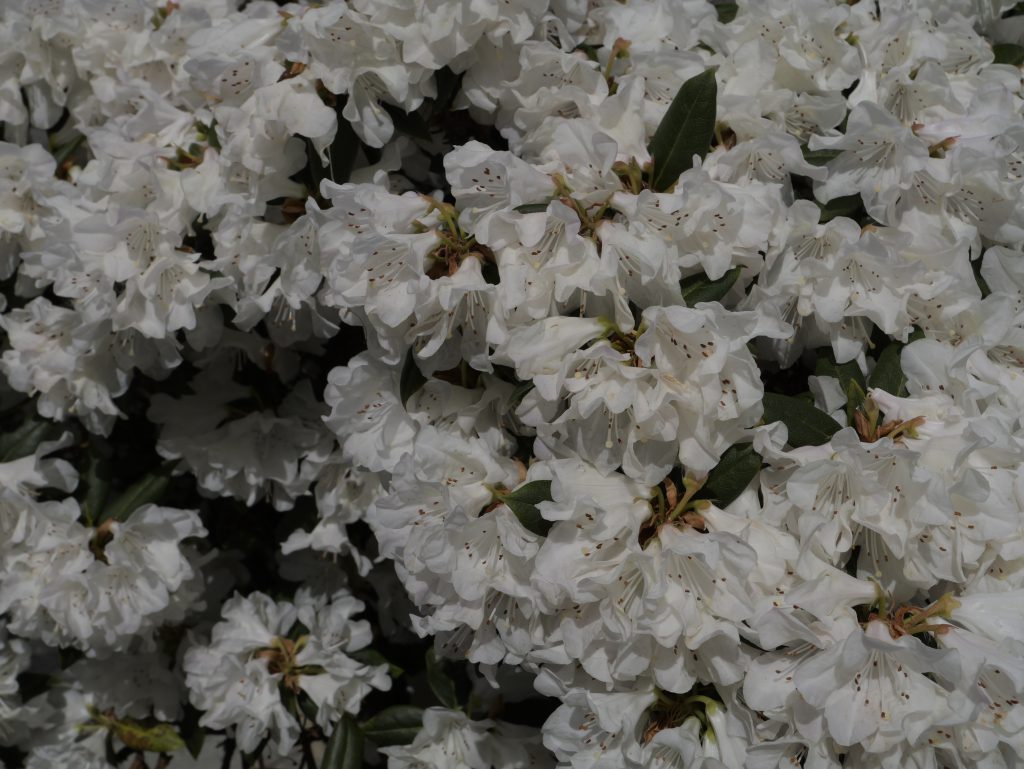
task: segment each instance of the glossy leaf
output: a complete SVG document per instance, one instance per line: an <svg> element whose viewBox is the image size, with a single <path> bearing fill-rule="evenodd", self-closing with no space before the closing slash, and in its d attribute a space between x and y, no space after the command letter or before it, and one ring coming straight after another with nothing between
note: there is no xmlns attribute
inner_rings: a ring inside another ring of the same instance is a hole
<svg viewBox="0 0 1024 769"><path fill-rule="evenodd" d="M886 347L879 356L876 364L867 380L867 385L872 388L876 388L900 397L906 395L906 385L907 379L901 367L901 354L903 345L895 343Z"/></svg>
<svg viewBox="0 0 1024 769"><path fill-rule="evenodd" d="M177 461L171 461L163 464L156 470L147 474L123 492L110 504L105 507L102 513L97 519L97 524L109 520L124 521L136 510L144 505L157 503L165 493L170 484L172 471Z"/></svg>
<svg viewBox="0 0 1024 769"><path fill-rule="evenodd" d="M763 401L764 405L763 423L767 424L782 421L788 428L788 444L794 448L807 445L820 445L827 442L842 426L833 418L810 403L799 398L773 393L765 393Z"/></svg>
<svg viewBox="0 0 1024 769"><path fill-rule="evenodd" d="M729 447L722 455L717 466L710 471L704 484L696 498L712 500L718 507L725 507L736 499L746 488L762 467L762 458L754 449L752 443L740 443Z"/></svg>
<svg viewBox="0 0 1024 769"><path fill-rule="evenodd" d="M445 674L443 662L437 658L435 651L432 647L426 653L426 671L428 684L431 690L443 706L454 709L459 707L454 682Z"/></svg>
<svg viewBox="0 0 1024 769"><path fill-rule="evenodd" d="M54 423L38 417L32 416L15 430L0 437L0 462L7 462L33 454L40 444L47 439L52 439L60 434L60 428Z"/></svg>
<svg viewBox="0 0 1024 769"><path fill-rule="evenodd" d="M840 155L842 150L828 149L811 150L804 146L803 149L803 154L805 161L814 166L823 166Z"/></svg>
<svg viewBox="0 0 1024 769"><path fill-rule="evenodd" d="M363 750L364 736L360 728L351 715L345 714L335 727L326 745L321 763L320 769L360 769L363 764Z"/></svg>
<svg viewBox="0 0 1024 769"><path fill-rule="evenodd" d="M727 2L715 3L715 9L720 23L728 23L734 20L738 11L738 7L737 3Z"/></svg>
<svg viewBox="0 0 1024 769"><path fill-rule="evenodd" d="M551 480L539 480L527 483L510 492L497 494L498 499L509 507L526 529L540 536L546 536L553 523L542 517L538 507L539 502L551 501Z"/></svg>
<svg viewBox="0 0 1024 769"><path fill-rule="evenodd" d="M1024 64L1024 46L1008 43L993 44L994 63L999 64L1007 64L1019 67Z"/></svg>
<svg viewBox="0 0 1024 769"><path fill-rule="evenodd" d="M84 135L79 134L54 151L54 156L57 168L60 169L61 165L70 158L73 152L86 140Z"/></svg>
<svg viewBox="0 0 1024 769"><path fill-rule="evenodd" d="M395 705L384 710L362 723L361 727L366 737L381 747L409 744L413 741L422 726L423 714L423 709L412 705Z"/></svg>
<svg viewBox="0 0 1024 769"><path fill-rule="evenodd" d="M86 471L82 478L86 491L82 504L86 519L91 522L101 515L107 500L113 473L112 462L98 454L95 447L91 447L86 467Z"/></svg>
<svg viewBox="0 0 1024 769"><path fill-rule="evenodd" d="M516 212L523 213L530 213L545 212L549 206L549 202L540 202L536 203L531 203L518 206L514 209Z"/></svg>
<svg viewBox="0 0 1024 769"><path fill-rule="evenodd" d="M675 184L681 174L692 167L694 155L704 158L709 150L715 127L717 95L717 86L714 70L709 69L683 83L657 129L648 147L653 163L651 186L655 191L663 191Z"/></svg>
<svg viewBox="0 0 1024 769"><path fill-rule="evenodd" d="M403 406L407 404L408 400L426 383L427 379L422 373L415 359L415 353L411 348L406 356L400 376L400 396Z"/></svg>
<svg viewBox="0 0 1024 769"><path fill-rule="evenodd" d="M375 666L384 665L388 665L388 675L394 678L403 675L405 671L402 668L386 659L382 653L375 649L368 647L352 652L347 652L348 656L363 664Z"/></svg>
<svg viewBox="0 0 1024 769"><path fill-rule="evenodd" d="M856 361L850 361L840 364L835 361L834 355L830 347L819 351L815 369L815 375L833 377L838 380L840 386L847 399L847 406L848 422L852 424L853 412L863 404L867 387L866 380Z"/></svg>
<svg viewBox="0 0 1024 769"><path fill-rule="evenodd" d="M863 210L863 204L861 198L858 194L848 196L838 197L831 200L827 203L819 203L820 212L819 223L825 223L837 217L857 218L856 215Z"/></svg>
<svg viewBox="0 0 1024 769"><path fill-rule="evenodd" d="M206 729L198 723L202 713L190 705L186 705L184 716L181 723L181 733L186 750L197 760L205 741Z"/></svg>
<svg viewBox="0 0 1024 769"><path fill-rule="evenodd" d="M726 272L722 277L716 280L710 280L704 273L689 277L681 281L682 296L687 306L692 307L701 302L709 302L720 301L725 296L735 283L742 271L742 267L735 267Z"/></svg>

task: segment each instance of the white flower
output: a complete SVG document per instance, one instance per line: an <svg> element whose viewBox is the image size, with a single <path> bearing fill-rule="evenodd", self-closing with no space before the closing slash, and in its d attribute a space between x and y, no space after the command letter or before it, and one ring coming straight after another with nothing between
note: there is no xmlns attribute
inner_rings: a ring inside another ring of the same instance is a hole
<svg viewBox="0 0 1024 769"><path fill-rule="evenodd" d="M235 594L221 609L225 620L214 625L209 645L192 644L184 655L183 667L192 703L204 712L199 723L217 729L234 727L240 749L251 753L267 735L280 756L287 755L297 739L300 724L282 701L281 690L307 694L318 706L318 721L325 729L344 712L358 712L360 702L372 688L387 689L391 685L384 666L369 666L355 661L346 654L364 647L371 640L367 622L351 620L351 615L362 610L363 604L344 591L328 598L303 591L296 596L296 602L276 601L259 592L246 597ZM305 629L301 636L291 633L299 621Z"/></svg>
<svg viewBox="0 0 1024 769"><path fill-rule="evenodd" d="M426 767L443 766L453 769L488 769L502 767L517 769L552 766L550 759L540 747L540 735L536 730L492 720L473 721L461 712L432 707L424 711L422 728L411 744L385 748L380 751L388 757L388 769L421 769Z"/></svg>
<svg viewBox="0 0 1024 769"><path fill-rule="evenodd" d="M828 162L828 178L814 189L816 195L823 203L844 195L859 194L863 197L868 213L882 223L890 223L888 211L902 191L910 187L912 175L927 166L928 148L924 141L914 136L909 128L901 124L887 111L870 102L861 102L850 112L846 133L838 137L812 136L808 144L813 149L834 149L842 152L837 158Z"/></svg>
<svg viewBox="0 0 1024 769"><path fill-rule="evenodd" d="M793 688L811 705L821 709L829 735L841 746L861 745L870 752L882 752L908 741L913 743L931 727L966 721L972 709L963 693L951 688L957 676L955 655L931 649L911 634L893 638L886 623L872 620L863 631L855 630L841 643L806 658L793 673Z"/></svg>

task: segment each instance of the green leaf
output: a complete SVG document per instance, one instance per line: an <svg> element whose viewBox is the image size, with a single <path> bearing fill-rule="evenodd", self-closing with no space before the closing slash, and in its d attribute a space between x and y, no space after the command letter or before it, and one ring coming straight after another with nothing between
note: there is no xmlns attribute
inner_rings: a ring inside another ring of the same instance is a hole
<svg viewBox="0 0 1024 769"><path fill-rule="evenodd" d="M805 161L814 166L823 166L840 155L843 150L828 149L810 150L805 144L802 149Z"/></svg>
<svg viewBox="0 0 1024 769"><path fill-rule="evenodd" d="M422 726L423 708L408 705L395 705L384 710L362 723L362 729L366 737L381 747L409 744L413 741Z"/></svg>
<svg viewBox="0 0 1024 769"><path fill-rule="evenodd" d="M446 66L434 72L437 94L431 109L433 117L449 110L460 88L463 75L454 72Z"/></svg>
<svg viewBox="0 0 1024 769"><path fill-rule="evenodd" d="M717 90L714 70L709 69L683 83L656 131L648 147L653 163L651 186L655 191L663 191L675 184L681 174L692 167L694 154L704 158L709 150L715 127Z"/></svg>
<svg viewBox="0 0 1024 769"><path fill-rule="evenodd" d="M415 352L411 347L406 356L400 376L400 396L403 406L407 404L408 400L425 384L427 380L420 370L415 358Z"/></svg>
<svg viewBox="0 0 1024 769"><path fill-rule="evenodd" d="M738 10L738 6L736 3L726 2L715 4L715 9L717 13L719 22L724 24L732 22L736 17Z"/></svg>
<svg viewBox="0 0 1024 769"><path fill-rule="evenodd" d="M300 712L298 700L297 696L294 690L286 686L283 681L278 684L278 693L282 704L286 711L298 720Z"/></svg>
<svg viewBox="0 0 1024 769"><path fill-rule="evenodd" d="M853 218L863 207L861 197L857 194L839 197L833 199L826 203L818 203L820 210L819 223L825 223L839 216Z"/></svg>
<svg viewBox="0 0 1024 769"><path fill-rule="evenodd" d="M907 379L901 367L901 355L903 344L893 343L886 347L879 356L876 364L867 381L869 387L879 389L899 397L906 395L906 385Z"/></svg>
<svg viewBox="0 0 1024 769"><path fill-rule="evenodd" d="M550 480L540 480L527 483L510 492L496 494L497 498L509 507L526 529L540 536L546 536L553 523L543 518L537 505L541 502L552 500Z"/></svg>
<svg viewBox="0 0 1024 769"><path fill-rule="evenodd" d="M407 112L395 105L383 104L384 108L391 116L396 132L424 141L430 141L431 137L429 126L422 116L417 111Z"/></svg>
<svg viewBox="0 0 1024 769"><path fill-rule="evenodd" d="M994 63L999 64L1007 64L1019 67L1024 63L1024 46L1007 43L993 45Z"/></svg>
<svg viewBox="0 0 1024 769"><path fill-rule="evenodd" d="M714 501L718 507L725 507L736 499L746 488L762 467L762 458L754 449L752 443L740 443L729 447L722 455L717 466L710 471L704 484L696 498L707 499Z"/></svg>
<svg viewBox="0 0 1024 769"><path fill-rule="evenodd" d="M75 137L64 144L53 152L58 172L62 165L82 143L85 139L84 135L80 134Z"/></svg>
<svg viewBox="0 0 1024 769"><path fill-rule="evenodd" d="M166 491L170 483L172 471L177 462L169 461L160 466L157 470L150 472L124 491L110 504L105 507L102 513L97 519L97 523L102 523L108 520L124 521L136 510L142 506L158 502Z"/></svg>
<svg viewBox="0 0 1024 769"><path fill-rule="evenodd" d="M111 728L119 739L128 747L136 750L165 753L169 753L184 747L185 743L171 724L159 723L152 725L145 725L132 719L123 719L112 723Z"/></svg>
<svg viewBox="0 0 1024 769"><path fill-rule="evenodd" d="M444 671L444 663L438 659L433 648L429 648L426 654L426 674L429 687L441 704L451 709L458 709L459 705L455 689L455 684Z"/></svg>
<svg viewBox="0 0 1024 769"><path fill-rule="evenodd" d="M856 382L862 390L866 389L867 384L856 360L849 360L843 364L837 364L836 356L830 348L826 347L818 351L818 358L814 366L814 375L818 377L834 377L839 380L839 385L845 393L849 390L850 382Z"/></svg>
<svg viewBox="0 0 1024 769"><path fill-rule="evenodd" d="M190 705L186 705L180 731L186 748L193 758L197 760L205 741L206 729L198 723L202 713Z"/></svg>
<svg viewBox="0 0 1024 769"><path fill-rule="evenodd" d="M113 475L112 465L109 459L102 456L98 453L96 447L92 445L83 479L86 491L82 505L87 521L92 522L101 514L107 499Z"/></svg>
<svg viewBox="0 0 1024 769"><path fill-rule="evenodd" d="M363 765L363 749L364 737L362 731L351 715L345 714L336 726L329 739L325 748L320 769L360 769Z"/></svg>
<svg viewBox="0 0 1024 769"><path fill-rule="evenodd" d="M544 202L540 203L536 203L524 204L516 207L514 210L520 213L528 213L545 212L549 206L549 202Z"/></svg>
<svg viewBox="0 0 1024 769"><path fill-rule="evenodd" d="M60 428L54 423L38 417L32 416L15 430L0 437L0 462L7 462L33 454L40 444L46 440L56 437L60 432Z"/></svg>
<svg viewBox="0 0 1024 769"><path fill-rule="evenodd" d="M975 259L971 264L975 280L981 293L982 299L986 298L992 293L991 289L981 272L982 263L982 259Z"/></svg>
<svg viewBox="0 0 1024 769"><path fill-rule="evenodd" d="M704 273L686 278L681 283L682 296L687 306L692 307L701 302L710 302L719 301L727 294L738 278L742 269L740 266L731 269L720 278L716 280L710 280Z"/></svg>
<svg viewBox="0 0 1024 769"><path fill-rule="evenodd" d="M405 671L400 667L389 661L378 650L369 647L353 652L347 652L348 656L363 664L374 666L387 665L389 676L396 678L404 674Z"/></svg>
<svg viewBox="0 0 1024 769"><path fill-rule="evenodd" d="M347 96L338 96L335 105L338 127L335 137L327 152L329 174L331 181L341 184L349 181L356 162L357 156L362 145L357 136L351 124L343 115L343 110L347 102ZM319 179L316 192L319 193ZM319 160L315 160L314 164L319 165Z"/></svg>
<svg viewBox="0 0 1024 769"><path fill-rule="evenodd" d="M271 739L271 735L267 734L260 742L254 750L250 752L239 751L241 762L243 769L254 769L258 764L262 764L262 756L264 751Z"/></svg>
<svg viewBox="0 0 1024 769"><path fill-rule="evenodd" d="M302 713L312 722L316 722L319 709L317 705L305 690L300 690L297 697L299 707Z"/></svg>
<svg viewBox="0 0 1024 769"><path fill-rule="evenodd" d="M528 392L535 387L533 382L529 380L516 384L509 398L508 407L508 411L514 411L520 404Z"/></svg>
<svg viewBox="0 0 1024 769"><path fill-rule="evenodd" d="M820 445L827 442L842 426L830 416L809 403L799 398L773 393L765 393L763 401L764 405L763 423L767 424L781 421L788 427L788 444L794 448L807 445Z"/></svg>
<svg viewBox="0 0 1024 769"><path fill-rule="evenodd" d="M847 397L847 405L846 409L847 417L847 425L855 425L854 414L865 403L866 399L865 389L855 380L850 380L844 390Z"/></svg>

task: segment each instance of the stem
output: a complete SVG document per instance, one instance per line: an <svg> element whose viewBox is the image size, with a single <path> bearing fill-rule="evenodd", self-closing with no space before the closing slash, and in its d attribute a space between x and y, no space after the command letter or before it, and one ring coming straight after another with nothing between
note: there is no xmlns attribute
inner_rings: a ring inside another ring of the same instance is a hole
<svg viewBox="0 0 1024 769"><path fill-rule="evenodd" d="M668 521L672 521L676 519L685 512L694 495L701 489L706 481L706 477L697 481L688 475L684 480L685 493L679 502L671 512L668 517Z"/></svg>
<svg viewBox="0 0 1024 769"><path fill-rule="evenodd" d="M654 497L658 504L658 508L655 512L660 516L664 515L666 508L666 499L660 485L654 486Z"/></svg>

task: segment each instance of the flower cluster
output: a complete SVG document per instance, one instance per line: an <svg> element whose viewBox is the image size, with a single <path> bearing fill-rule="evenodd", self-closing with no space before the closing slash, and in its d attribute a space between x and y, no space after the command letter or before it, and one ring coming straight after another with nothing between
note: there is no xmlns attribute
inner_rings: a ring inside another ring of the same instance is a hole
<svg viewBox="0 0 1024 769"><path fill-rule="evenodd" d="M10 0L0 14L0 569L0 766L55 767L287 765L311 769L386 763L390 769L901 767L1011 767L1024 760L1024 5L1009 0L334 0Z"/></svg>

